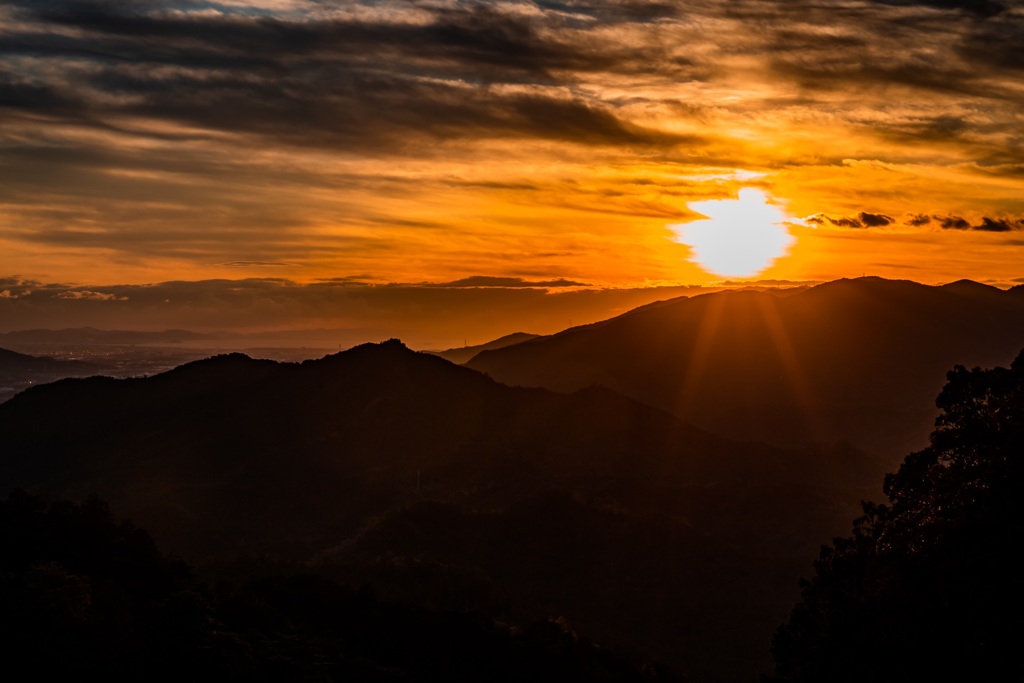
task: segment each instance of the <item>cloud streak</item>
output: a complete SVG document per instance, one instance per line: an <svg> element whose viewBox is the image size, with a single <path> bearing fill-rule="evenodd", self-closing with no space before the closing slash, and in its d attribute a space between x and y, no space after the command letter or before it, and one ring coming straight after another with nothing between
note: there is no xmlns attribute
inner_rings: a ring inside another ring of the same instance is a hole
<svg viewBox="0 0 1024 683"><path fill-rule="evenodd" d="M926 226L934 226L943 230L993 232L1009 232L1024 229L1024 217L1003 217L980 216L975 224L963 216L947 215L910 214L899 219L887 215L867 213L863 211L854 216L831 216L823 214L816 214L804 220L812 225L829 225L844 228L884 228L889 226L919 228Z"/></svg>
<svg viewBox="0 0 1024 683"><path fill-rule="evenodd" d="M668 144L686 141L678 136L643 128L620 118L610 104L569 91L579 73L648 71L653 64L685 70L685 60L669 60L645 47L624 48L607 39L587 50L557 37L560 26L543 25L535 19L483 3L421 11L415 17L395 20L392 12L377 17L292 19L287 17L181 13L167 11L174 3L159 4L57 2L22 4L26 26L5 35L4 52L24 66L42 62L61 71L63 79L41 69L0 82L7 106L57 120L101 127L128 118L156 118L206 129L254 134L293 144L365 148L387 152L397 136L429 139L496 137L548 138L583 144Z"/></svg>
<svg viewBox="0 0 1024 683"><path fill-rule="evenodd" d="M304 285L285 278L256 278L166 282L143 285L80 286L10 277L0 279L0 332L25 329L91 326L110 329L158 330L184 328L208 332L230 330L242 331L309 330L307 345L331 348L398 336L419 348L448 348L469 339L478 344L522 328L550 334L573 324L592 323L653 301L711 290L688 287L657 287L634 289L583 288L564 279L548 283L484 276L448 283L366 285L361 276L341 276L333 280Z"/></svg>
<svg viewBox="0 0 1024 683"><path fill-rule="evenodd" d="M688 220L687 203L731 196L751 184L788 203L794 216L820 212L822 226L858 229L867 238L900 230L996 237L1020 230L1024 193L1021 78L1024 10L1018 0L699 0L682 4L660 0L504 0L450 3L421 0L200 2L188 0L7 0L0 12L0 248L39 280L63 271L98 285L160 277L203 280L283 268L298 282L326 281L341 272L377 273L377 282L461 282L483 271L510 288L586 282L606 285L693 281L706 276L688 265L685 250L667 245L666 226ZM776 277L817 278L825 274L780 260ZM959 268L984 268L985 246L957 246L974 261Z"/></svg>

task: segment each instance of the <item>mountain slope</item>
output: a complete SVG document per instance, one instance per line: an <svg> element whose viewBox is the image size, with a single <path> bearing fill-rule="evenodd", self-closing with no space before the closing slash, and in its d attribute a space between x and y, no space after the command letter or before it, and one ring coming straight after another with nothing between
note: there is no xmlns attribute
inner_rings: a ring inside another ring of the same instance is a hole
<svg viewBox="0 0 1024 683"><path fill-rule="evenodd" d="M742 680L767 661L767 638L796 595L795 580L821 541L838 532L875 481L876 464L854 451L792 451L718 438L607 390L593 389L569 395L503 386L473 371L391 341L297 364L253 360L239 354L216 357L149 378L66 380L28 390L0 407L0 484L75 499L95 492L152 532L164 548L194 561L223 561L242 555L302 561L318 553L324 569L406 599L452 609L471 606L523 622L560 614L602 640L710 677Z"/></svg>
<svg viewBox="0 0 1024 683"><path fill-rule="evenodd" d="M5 400L15 393L33 384L43 383L66 377L78 377L99 373L99 366L80 361L60 360L24 354L6 349L0 348L0 401Z"/></svg>
<svg viewBox="0 0 1024 683"><path fill-rule="evenodd" d="M479 345L459 347L433 353L453 363L464 364L482 351L497 349L531 340L538 337L539 335L521 332L516 332Z"/></svg>
<svg viewBox="0 0 1024 683"><path fill-rule="evenodd" d="M502 503L552 487L653 503L660 498L671 500L675 487L758 483L767 479L788 483L835 484L851 475L859 482L869 482L874 464L855 453L832 459L721 439L687 426L665 414L605 390L589 390L568 396L537 389L513 389L427 354L413 353L395 341L296 364L254 360L240 354L219 356L149 378L66 380L24 392L0 409L0 437L6 445L4 485L45 485L53 494L74 497L97 492L166 539L173 532L187 548L201 538L142 515L138 509L162 505L180 508L187 499L201 507L188 513L201 526L211 513L245 527L266 510L238 511L257 502L248 498L258 487L273 485L300 506L335 508L321 532L325 541L349 534L380 509L429 497ZM204 533L211 548L223 549L225 540L316 551L318 541L296 539L275 510L256 534L222 527L223 539ZM338 490L350 492L339 502Z"/></svg>
<svg viewBox="0 0 1024 683"><path fill-rule="evenodd" d="M1024 296L965 281L939 287L875 278L836 281L797 292L721 292L644 307L600 324L576 328L522 345L480 353L467 365L508 384L570 391L601 384L709 430L735 438L771 441L781 445L843 441L884 454L891 460L925 444L935 413L933 402L947 370L954 364L989 366L1008 362L1024 343Z"/></svg>
<svg viewBox="0 0 1024 683"><path fill-rule="evenodd" d="M27 372L40 372L87 371L94 366L78 361L64 361L24 354L0 348L0 377L16 373Z"/></svg>

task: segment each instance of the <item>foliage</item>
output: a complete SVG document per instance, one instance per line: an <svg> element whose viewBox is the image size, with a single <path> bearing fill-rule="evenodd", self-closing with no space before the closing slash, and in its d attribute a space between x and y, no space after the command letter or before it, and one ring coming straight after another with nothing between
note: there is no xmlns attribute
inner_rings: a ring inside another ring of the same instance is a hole
<svg viewBox="0 0 1024 683"><path fill-rule="evenodd" d="M93 497L79 505L63 500L51 504L18 490L0 505L0 600L0 637L9 667L17 665L47 680L81 673L104 677L127 678L154 669L171 676L186 664L184 656L210 635L209 606L186 564L162 557L150 535L125 522L117 522L103 502Z"/></svg>
<svg viewBox="0 0 1024 683"><path fill-rule="evenodd" d="M836 539L832 546L823 548L812 579L804 582L801 600L772 642L779 681L805 681L1022 680L1024 665L1019 656L1024 588L1016 565L1024 514L1024 351L1009 368L979 369L953 368L936 404L942 409L928 448L908 456L897 473L886 476L885 486L890 505L864 504L865 515L855 523L853 537Z"/></svg>
<svg viewBox="0 0 1024 683"><path fill-rule="evenodd" d="M190 680L247 681L479 681L638 682L660 679L658 673L635 665L577 635L561 620L548 620L518 631L475 612L433 612L419 607L385 604L366 591L355 591L326 578L296 574L249 580L237 586L222 581L214 589L199 582L184 563L161 556L149 534L114 518L105 504L94 497L81 504L61 501L51 503L17 490L0 509L0 649L7 667L27 678L172 681Z"/></svg>

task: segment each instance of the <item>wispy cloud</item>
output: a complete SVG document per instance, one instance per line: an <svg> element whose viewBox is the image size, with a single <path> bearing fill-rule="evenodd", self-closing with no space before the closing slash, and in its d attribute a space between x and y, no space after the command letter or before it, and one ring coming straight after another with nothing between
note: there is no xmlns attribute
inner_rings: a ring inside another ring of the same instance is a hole
<svg viewBox="0 0 1024 683"><path fill-rule="evenodd" d="M35 276L69 270L83 281L129 281L154 271L184 278L226 277L240 268L284 268L300 282L344 272L376 272L379 280L454 282L476 271L551 287L557 282L633 283L704 278L668 240L665 226L688 219L687 202L731 196L743 184L756 184L786 202L795 216L820 212L824 226L859 228L868 240L900 228L983 238L1020 229L1024 191L1021 82L1024 9L1018 0L700 0L684 3L655 0L496 0L491 2L259 0L210 2L181 0L7 0L0 8L0 246ZM814 264L780 264L779 277L819 277ZM970 267L981 268L988 253L980 246Z"/></svg>
<svg viewBox="0 0 1024 683"><path fill-rule="evenodd" d="M576 287L587 287L587 284L564 279L541 281L531 281L516 277L472 276L449 282L436 284L430 286L454 288L485 287L512 288L553 288Z"/></svg>
<svg viewBox="0 0 1024 683"><path fill-rule="evenodd" d="M82 289L64 291L55 295L57 299L75 300L112 301L128 301L128 296L119 296L113 293Z"/></svg>
<svg viewBox="0 0 1024 683"><path fill-rule="evenodd" d="M483 276L450 283L406 283L364 284L362 276L338 276L332 280L303 284L284 278L224 279L107 286L99 288L0 277L0 332L23 329L92 326L100 328L154 330L185 328L203 331L347 328L337 343L358 343L398 336L418 348L448 348L468 338L478 344L523 328L549 334L570 326L605 319L652 301L708 291L689 287L655 287L632 289L583 288L562 279L547 283Z"/></svg>
<svg viewBox="0 0 1024 683"><path fill-rule="evenodd" d="M233 267L291 267L295 265L293 264L283 262L265 261L234 261L218 264L222 266Z"/></svg>

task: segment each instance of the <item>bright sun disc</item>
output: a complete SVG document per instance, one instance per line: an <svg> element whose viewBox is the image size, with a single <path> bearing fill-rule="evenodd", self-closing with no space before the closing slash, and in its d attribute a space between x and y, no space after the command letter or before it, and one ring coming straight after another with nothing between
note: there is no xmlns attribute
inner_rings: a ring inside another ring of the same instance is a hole
<svg viewBox="0 0 1024 683"><path fill-rule="evenodd" d="M746 277L755 275L766 269L774 259L784 255L795 240L783 223L791 218L776 206L769 203L766 195L758 189L746 188L740 190L738 199L691 202L688 206L708 219L667 226L677 235L676 240L693 248L692 260L706 270L719 276Z"/></svg>

